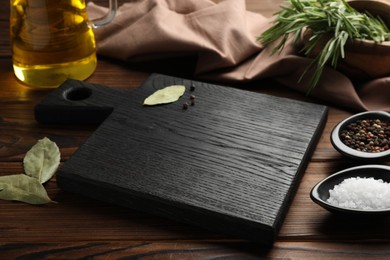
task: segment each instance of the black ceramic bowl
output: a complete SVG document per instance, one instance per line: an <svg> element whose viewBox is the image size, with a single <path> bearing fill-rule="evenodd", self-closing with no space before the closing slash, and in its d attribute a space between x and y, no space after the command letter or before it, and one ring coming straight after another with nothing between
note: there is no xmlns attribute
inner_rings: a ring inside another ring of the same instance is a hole
<svg viewBox="0 0 390 260"><path fill-rule="evenodd" d="M320 182L315 185L311 191L310 196L313 201L324 208L332 212L342 213L347 214L371 215L390 214L390 208L386 209L376 210L362 210L345 208L337 206L327 202L330 196L330 190L334 188L334 186L340 184L344 180L348 178L355 177L365 177L367 178L372 177L375 179L381 179L385 182L390 182L390 166L382 165L364 165L346 169L338 172L326 178Z"/></svg>
<svg viewBox="0 0 390 260"><path fill-rule="evenodd" d="M349 147L342 142L340 138L340 132L344 129L351 123L359 120L368 119L379 119L386 122L390 125L390 114L386 112L380 111L370 111L368 112L364 112L357 114L351 116L340 122L333 130L331 134L331 142L334 148L342 154L355 159L370 160L382 159L390 156L390 148L382 152L363 152Z"/></svg>

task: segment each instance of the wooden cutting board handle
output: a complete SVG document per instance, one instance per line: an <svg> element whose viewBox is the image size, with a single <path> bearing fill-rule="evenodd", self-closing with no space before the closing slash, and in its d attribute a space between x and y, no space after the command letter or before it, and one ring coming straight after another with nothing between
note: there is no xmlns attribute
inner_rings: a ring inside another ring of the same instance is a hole
<svg viewBox="0 0 390 260"><path fill-rule="evenodd" d="M100 124L111 114L118 102L118 99L124 90L110 88L81 81L69 79L63 83L60 87L54 90L39 104L35 108L35 118L39 123L52 124L79 124L83 125L90 124ZM130 91L126 90L127 94Z"/></svg>

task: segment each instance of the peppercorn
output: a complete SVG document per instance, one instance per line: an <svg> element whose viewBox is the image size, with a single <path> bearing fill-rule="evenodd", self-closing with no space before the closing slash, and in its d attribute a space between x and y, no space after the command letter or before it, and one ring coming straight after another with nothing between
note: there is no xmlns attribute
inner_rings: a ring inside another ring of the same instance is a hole
<svg viewBox="0 0 390 260"><path fill-rule="evenodd" d="M364 120L358 120L347 125L340 133L340 138L343 143L349 147L356 150L366 152L380 152L385 151L389 149L390 137L390 125L386 122L379 119L368 119Z"/></svg>

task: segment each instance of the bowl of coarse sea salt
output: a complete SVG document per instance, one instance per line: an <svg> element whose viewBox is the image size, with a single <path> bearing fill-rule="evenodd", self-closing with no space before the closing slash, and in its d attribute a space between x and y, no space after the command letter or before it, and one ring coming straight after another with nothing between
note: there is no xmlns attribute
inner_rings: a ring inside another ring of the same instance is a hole
<svg viewBox="0 0 390 260"><path fill-rule="evenodd" d="M386 214L390 213L390 166L382 165L364 165L346 169L331 175L315 185L310 194L312 200L324 208L332 212L345 213L349 213L365 215Z"/></svg>

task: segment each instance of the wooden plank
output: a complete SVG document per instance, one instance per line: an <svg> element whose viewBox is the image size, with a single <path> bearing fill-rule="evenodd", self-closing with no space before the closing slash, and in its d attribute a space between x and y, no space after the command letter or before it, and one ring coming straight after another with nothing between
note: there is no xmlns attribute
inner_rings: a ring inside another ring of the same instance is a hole
<svg viewBox="0 0 390 260"><path fill-rule="evenodd" d="M59 203L40 206L36 206L10 201L1 201L0 244L4 245L10 243L20 244L47 243L53 243L57 244L66 243L101 242L154 241L176 241L178 247L190 241L207 241L211 244L218 241L223 244L236 239L199 228L195 226L182 223L146 213L94 200L64 191L58 189L56 181L54 177L45 187L50 197ZM348 241L352 243L377 242L390 242L390 223L386 217L378 219L344 217L335 215L323 209L310 200L309 192L316 183L334 172L351 166L351 162L346 161L335 166L332 162L310 163L304 175L279 233L277 241L297 241L314 242L319 245L327 241L333 241L335 245L344 241ZM1 175L22 173L22 165L17 163L1 164ZM242 247L238 246L238 250L242 250Z"/></svg>
<svg viewBox="0 0 390 260"><path fill-rule="evenodd" d="M35 110L38 122L61 123L97 123L107 118L89 139L65 164L57 175L58 184L62 189L194 224L217 231L235 235L267 244L273 243L302 173L325 123L327 110L324 106L260 94L211 84L157 74L150 77L141 87L133 91L126 91L70 80L49 95ZM156 90L172 84L184 84L188 90L179 102L162 106L142 107L143 100ZM180 106L189 98L191 85L196 85L196 105L185 110Z"/></svg>
<svg viewBox="0 0 390 260"><path fill-rule="evenodd" d="M191 241L184 242L170 241L149 241L107 242L106 241L94 242L43 243L18 243L0 244L0 258L5 259L114 259L130 258L139 259L179 259L183 260L202 259L261 259L265 258L276 259L355 259L361 256L365 259L388 259L389 251L389 244L385 243L355 243L341 242L337 243L329 242L322 243L314 242L277 242L272 250L261 248L256 245L238 241L239 242Z"/></svg>

